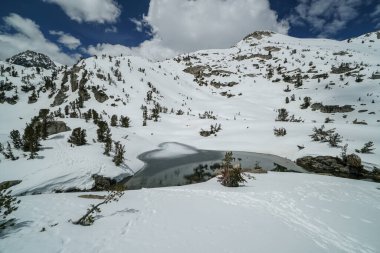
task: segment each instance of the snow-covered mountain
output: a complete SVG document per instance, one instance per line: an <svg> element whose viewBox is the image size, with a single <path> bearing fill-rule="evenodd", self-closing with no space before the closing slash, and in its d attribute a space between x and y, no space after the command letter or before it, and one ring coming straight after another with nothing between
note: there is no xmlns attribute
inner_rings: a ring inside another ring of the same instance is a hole
<svg viewBox="0 0 380 253"><path fill-rule="evenodd" d="M322 39L300 39L270 32L254 32L229 49L204 50L179 56L173 59L160 62L152 62L137 57L100 55L81 60L73 66L49 67L37 69L35 64L28 68L16 65L17 61L1 62L0 91L0 139L5 148L11 130L16 129L22 133L33 117L39 115L41 109L48 109L49 120L64 122L71 130L78 127L86 130L88 145L74 147L67 141L72 131L50 131L56 133L41 141L42 147L36 159L28 159L28 153L18 150L13 151L20 159L13 161L2 157L0 181L19 179L23 182L15 187L15 192L64 190L70 188L90 189L93 183L92 174L98 174L111 177L132 174L144 165L137 157L140 153L157 148L162 142L178 142L202 149L248 151L279 155L293 160L306 155L339 155L342 149L329 147L327 143L313 142L310 137L313 127L334 128L343 137L341 145L348 144L348 153L352 152L371 140L376 148L380 146L380 105L380 32L373 33L345 41L337 41ZM120 122L111 128L112 140L125 145L126 161L120 166L115 166L111 157L103 155L104 144L97 141L96 132L98 127L93 122L91 110L95 110L110 125L112 116L130 118L130 128L121 127ZM380 158L378 149L371 154L359 154L368 169L380 166ZM210 126L221 124L221 130L217 134L206 137L200 135L201 130L210 130ZM289 116L283 121L276 120L280 108L285 108ZM278 138L273 132L273 128L285 128L288 134ZM147 120L143 120L145 112ZM50 128L58 128L55 124ZM304 147L301 151L297 146Z"/></svg>
<svg viewBox="0 0 380 253"><path fill-rule="evenodd" d="M144 165L138 155L159 160L193 154L198 150L245 151L276 155L294 160L306 156L326 155L331 159L342 154L342 148L347 144L347 154L357 153L368 171L380 166L380 31L344 41L317 39L300 39L265 31L252 33L229 49L203 50L160 62L151 62L138 57L100 55L81 60L73 66L44 67L27 56L22 56L21 61L0 62L0 142L4 148L0 157L0 182L11 180L13 194L19 195L19 209L9 216L15 219L15 226L0 232L0 252L137 252L353 252L372 253L379 252L380 246L378 238L380 201L378 183L303 173L270 172L261 174L245 174L245 187L229 188L220 185L215 178L203 183L178 187L130 190L117 202L102 206L102 212L94 217L95 223L89 227L76 226L71 222L81 217L89 206L104 200L105 191L85 196L81 193L52 193L65 191L94 189L94 180L104 184L102 176L122 180L140 170ZM328 129L333 129L342 137L336 148L326 142L313 141L310 135L323 125ZM39 132L41 136L39 151L35 155L33 137L22 140L29 143L24 150L11 140L17 133L22 134ZM97 138L101 120L107 122L113 142L109 156L104 154L109 144ZM87 144L78 146L68 142L73 129L86 132ZM117 167L114 162L115 142L125 146L125 160ZM376 149L368 153L354 152L371 140ZM286 136L276 136L273 129L286 129ZM48 63L48 56L40 56L43 63ZM25 55L40 55L32 52Z"/></svg>

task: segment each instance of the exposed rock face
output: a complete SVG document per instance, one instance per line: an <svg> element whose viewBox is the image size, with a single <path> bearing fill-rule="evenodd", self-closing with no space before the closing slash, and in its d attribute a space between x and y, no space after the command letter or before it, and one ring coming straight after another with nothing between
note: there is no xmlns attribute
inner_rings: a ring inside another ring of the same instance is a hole
<svg viewBox="0 0 380 253"><path fill-rule="evenodd" d="M93 89L92 91L93 91L95 98L99 103L102 103L109 99L109 98L105 92L101 90L97 90Z"/></svg>
<svg viewBox="0 0 380 253"><path fill-rule="evenodd" d="M342 106L336 105L324 105L321 103L315 103L311 105L312 110L320 110L320 112L325 113L344 113L351 112L355 110L351 105L346 105Z"/></svg>
<svg viewBox="0 0 380 253"><path fill-rule="evenodd" d="M303 157L296 160L296 164L311 172L318 173L327 173L335 175L335 174L342 173L347 173L348 169L340 158L336 157L328 156L319 156L315 157L309 156L305 156L307 157Z"/></svg>
<svg viewBox="0 0 380 253"><path fill-rule="evenodd" d="M92 189L90 190L95 191L102 191L121 190L125 190L126 188L123 184L122 182L118 182L114 179L108 178L110 177L105 177L100 175L96 175L96 174L91 177L94 179L94 185Z"/></svg>
<svg viewBox="0 0 380 253"><path fill-rule="evenodd" d="M249 38L254 38L260 40L265 37L271 37L272 34L274 34L274 32L266 31L258 31L254 32L245 37L244 40L251 39Z"/></svg>
<svg viewBox="0 0 380 253"><path fill-rule="evenodd" d="M72 130L64 123L66 122L60 121L52 121L47 123L47 132L48 136L59 133L68 131Z"/></svg>
<svg viewBox="0 0 380 253"><path fill-rule="evenodd" d="M200 66L192 66L187 68L183 70L186 73L188 73L193 75L197 77L198 76L203 75L203 72L206 70L210 70L212 69L208 66L204 66L198 65Z"/></svg>
<svg viewBox="0 0 380 253"><path fill-rule="evenodd" d="M56 66L54 62L47 56L43 54L34 52L29 50L26 51L18 54L10 58L6 59L6 61L13 64L20 65L26 67L36 67L48 69L52 69L56 68Z"/></svg>
<svg viewBox="0 0 380 253"><path fill-rule="evenodd" d="M356 179L371 179L375 181L380 181L380 170L375 169L371 172L364 169L361 161L360 157L355 154L347 155L345 161L338 157L326 156L316 156L318 157L307 156L297 159L296 162L297 165L302 167L310 172L324 174L328 174L341 177Z"/></svg>
<svg viewBox="0 0 380 253"><path fill-rule="evenodd" d="M52 106L56 106L60 105L64 102L67 97L67 96L64 91L64 90L61 89L57 94L54 99L54 101L52 105Z"/></svg>

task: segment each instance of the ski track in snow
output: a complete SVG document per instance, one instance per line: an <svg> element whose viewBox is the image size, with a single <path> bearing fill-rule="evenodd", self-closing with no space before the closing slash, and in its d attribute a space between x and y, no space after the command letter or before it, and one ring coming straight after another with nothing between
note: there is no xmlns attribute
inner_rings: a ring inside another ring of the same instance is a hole
<svg viewBox="0 0 380 253"><path fill-rule="evenodd" d="M247 208L258 209L263 209L282 221L293 229L301 232L308 236L318 245L324 249L331 249L332 246L345 252L356 253L376 253L376 249L363 244L354 238L334 230L327 224L317 218L312 218L305 214L297 205L298 202L294 199L290 199L288 195L278 191L264 194L258 194L251 192L245 194L221 191L209 190L170 189L159 189L162 191L177 194L186 194L197 195L197 197L207 197L224 203L228 205L238 206ZM315 198L326 201L332 201L331 197L315 192L308 192L307 189L299 187L295 192L303 197L306 191ZM355 199L362 199L363 195L358 195ZM336 193L341 195L341 192L331 191L331 194ZM370 223L370 221L361 219L363 222ZM342 218L349 218L341 213ZM330 212L330 210L322 209L322 210Z"/></svg>

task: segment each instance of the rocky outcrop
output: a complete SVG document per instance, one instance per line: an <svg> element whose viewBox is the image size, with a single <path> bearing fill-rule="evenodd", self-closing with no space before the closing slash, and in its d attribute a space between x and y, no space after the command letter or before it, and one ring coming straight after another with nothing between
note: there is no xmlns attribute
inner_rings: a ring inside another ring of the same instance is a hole
<svg viewBox="0 0 380 253"><path fill-rule="evenodd" d="M93 92L96 100L100 103L102 103L109 99L109 98L105 92L101 90L98 90L92 89Z"/></svg>
<svg viewBox="0 0 380 253"><path fill-rule="evenodd" d="M52 106L57 106L62 104L63 102L64 104L65 99L68 97L64 91L64 90L61 89L56 95L53 102Z"/></svg>
<svg viewBox="0 0 380 253"><path fill-rule="evenodd" d="M310 172L318 173L322 173L333 174L333 175L343 173L347 173L348 169L344 163L341 159L337 157L327 156L320 156L314 157L310 156L306 156L296 160L296 164Z"/></svg>
<svg viewBox="0 0 380 253"><path fill-rule="evenodd" d="M66 125L66 123L62 121L51 121L47 123L47 132L48 136L59 133L68 131L72 130Z"/></svg>
<svg viewBox="0 0 380 253"><path fill-rule="evenodd" d="M375 181L380 181L380 170L376 170L376 169L371 172L364 169L361 161L360 157L355 154L351 154L347 155L345 160L338 157L328 156L315 156L317 157L307 156L303 157L296 160L296 164L301 167L310 172L321 174L326 174L340 177L356 179L371 179Z"/></svg>
<svg viewBox="0 0 380 253"><path fill-rule="evenodd" d="M110 178L95 174L91 177L94 179L94 185L91 191L102 191L121 190L125 190L126 188L122 183Z"/></svg>
<svg viewBox="0 0 380 253"><path fill-rule="evenodd" d="M256 40L260 40L264 38L265 37L271 37L272 34L274 34L274 32L268 31L258 31L254 32L246 36L243 40L247 40L253 38L258 39Z"/></svg>
<svg viewBox="0 0 380 253"><path fill-rule="evenodd" d="M323 113L344 113L351 112L355 110L351 105L346 105L342 106L336 105L324 105L321 103L315 103L311 105L311 108L313 111L318 110Z"/></svg>

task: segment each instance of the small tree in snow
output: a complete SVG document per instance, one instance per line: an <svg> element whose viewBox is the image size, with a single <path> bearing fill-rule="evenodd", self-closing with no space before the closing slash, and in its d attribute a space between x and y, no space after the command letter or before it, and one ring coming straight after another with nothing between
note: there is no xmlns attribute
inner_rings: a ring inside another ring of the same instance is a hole
<svg viewBox="0 0 380 253"><path fill-rule="evenodd" d="M116 166L120 166L124 160L125 148L125 146L121 144L119 143L121 142L115 142L115 154L113 160Z"/></svg>
<svg viewBox="0 0 380 253"><path fill-rule="evenodd" d="M7 219L8 215L10 215L12 212L17 210L18 208L17 206L21 201L11 195L11 190L7 190L8 186L6 185L0 189L0 218L1 216L0 223L0 231L5 228L13 225L12 219L10 220Z"/></svg>
<svg viewBox="0 0 380 253"><path fill-rule="evenodd" d="M77 128L73 129L71 136L69 138L68 142L78 146L85 145L87 143L86 136L86 130L79 127L80 128Z"/></svg>
<svg viewBox="0 0 380 253"><path fill-rule="evenodd" d="M360 150L356 149L355 151L358 153L370 153L375 149L374 147L374 143L372 141L368 141L370 142L365 143L363 147Z"/></svg>
<svg viewBox="0 0 380 253"><path fill-rule="evenodd" d="M113 114L115 115L112 115L111 119L111 123L109 124L113 127L116 127L117 125L118 119L117 115Z"/></svg>
<svg viewBox="0 0 380 253"><path fill-rule="evenodd" d="M22 142L20 132L17 130L12 130L10 133L10 137L12 141L14 148L19 149L22 147Z"/></svg>
<svg viewBox="0 0 380 253"><path fill-rule="evenodd" d="M229 187L238 187L240 182L241 183L246 182L242 175L241 167L239 166L235 166L235 168L232 164L233 156L232 152L227 152L223 160L222 166L222 170L221 175L218 179L219 182L223 185Z"/></svg>
<svg viewBox="0 0 380 253"><path fill-rule="evenodd" d="M112 191L105 197L103 201L95 205L92 204L87 210L86 214L76 221L71 222L76 225L88 226L93 224L95 220L94 214L96 213L100 213L101 212L100 207L102 205L117 201L124 195L124 192L120 191Z"/></svg>

